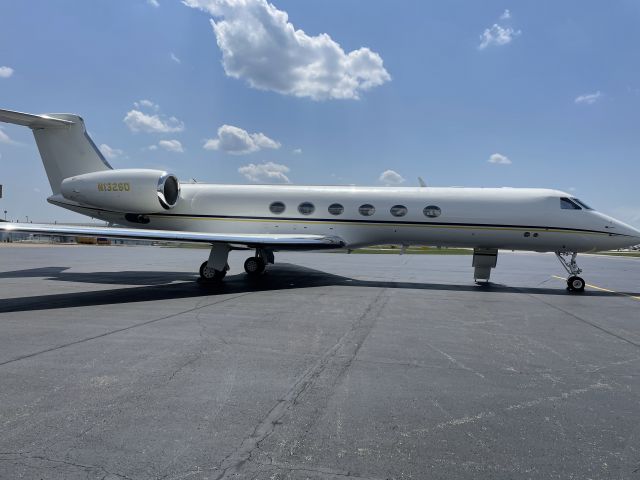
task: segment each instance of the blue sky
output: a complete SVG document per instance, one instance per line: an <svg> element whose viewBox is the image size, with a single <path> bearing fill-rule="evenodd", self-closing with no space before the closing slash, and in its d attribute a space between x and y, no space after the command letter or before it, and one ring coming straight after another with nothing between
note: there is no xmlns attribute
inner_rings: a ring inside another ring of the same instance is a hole
<svg viewBox="0 0 640 480"><path fill-rule="evenodd" d="M640 227L640 54L640 3L635 1L597 2L414 1L382 2L366 0L276 1L270 6L261 0L118 0L32 0L28 2L2 2L0 9L0 107L34 113L67 112L82 114L96 143L109 152L114 168L139 167L168 169L183 179L224 183L289 181L296 184L415 184L421 175L429 185L543 187L566 189L600 210ZM6 124L0 132L0 183L5 184L0 210L8 210L8 217L41 221L80 221L81 217L45 203L50 191L30 130Z"/></svg>

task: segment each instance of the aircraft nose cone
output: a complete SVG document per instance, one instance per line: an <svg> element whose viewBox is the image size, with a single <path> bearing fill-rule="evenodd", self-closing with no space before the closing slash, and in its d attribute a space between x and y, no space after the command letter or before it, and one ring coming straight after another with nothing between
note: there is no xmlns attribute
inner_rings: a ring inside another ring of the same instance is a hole
<svg viewBox="0 0 640 480"><path fill-rule="evenodd" d="M628 225L624 225L629 232L630 235L635 238L640 238L640 230Z"/></svg>
<svg viewBox="0 0 640 480"><path fill-rule="evenodd" d="M625 228L625 232L630 238L630 246L640 245L640 230L634 228L623 224Z"/></svg>

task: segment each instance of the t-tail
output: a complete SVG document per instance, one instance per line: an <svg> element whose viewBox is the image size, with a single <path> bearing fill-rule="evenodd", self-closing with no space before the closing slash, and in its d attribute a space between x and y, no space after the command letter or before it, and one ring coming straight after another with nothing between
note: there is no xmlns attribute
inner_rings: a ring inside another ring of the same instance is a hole
<svg viewBox="0 0 640 480"><path fill-rule="evenodd" d="M47 201L59 206L94 217L101 218L97 212L102 211L119 214L118 221L124 222L130 215L152 213L173 208L180 198L180 185L176 176L165 171L146 169L113 169L88 135L82 117L72 114L48 114L36 115L0 109L0 121L29 127L33 132L53 194Z"/></svg>
<svg viewBox="0 0 640 480"><path fill-rule="evenodd" d="M86 131L83 119L79 115L69 114L48 114L36 115L0 109L0 122L10 123L29 127L33 132L46 172L53 194L61 193L63 179L83 174L111 170L112 168L98 149Z"/></svg>

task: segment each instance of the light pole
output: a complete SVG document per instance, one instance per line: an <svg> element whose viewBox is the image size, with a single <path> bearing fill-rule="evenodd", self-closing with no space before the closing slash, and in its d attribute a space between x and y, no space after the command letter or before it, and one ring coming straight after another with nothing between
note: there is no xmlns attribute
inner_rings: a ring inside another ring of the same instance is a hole
<svg viewBox="0 0 640 480"><path fill-rule="evenodd" d="M7 210L4 210L4 219L6 222L7 214Z"/></svg>
<svg viewBox="0 0 640 480"><path fill-rule="evenodd" d="M29 223L29 218L27 214L26 217L26 223Z"/></svg>

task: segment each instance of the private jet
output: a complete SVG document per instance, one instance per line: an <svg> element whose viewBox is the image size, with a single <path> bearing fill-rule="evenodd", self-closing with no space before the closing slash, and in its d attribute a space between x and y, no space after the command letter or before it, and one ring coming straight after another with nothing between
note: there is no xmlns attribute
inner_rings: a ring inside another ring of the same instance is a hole
<svg viewBox="0 0 640 480"><path fill-rule="evenodd" d="M183 182L169 172L151 169L113 169L88 135L82 117L72 114L30 114L0 109L0 121L29 127L33 132L53 193L47 200L52 204L109 223L104 227L9 223L0 225L0 231L57 236L63 235L145 240L210 245L210 253L198 271L203 282L220 282L228 272L228 252L239 249L253 251L243 266L249 277L262 274L268 264L274 264L274 252L291 250L352 249L377 245L424 245L473 249L474 281L488 283L500 249L555 253L568 275L567 290L580 293L586 287L576 260L578 253L629 247L640 243L640 231L600 212L570 194L558 190L531 188L471 188L260 185L232 185Z"/></svg>

